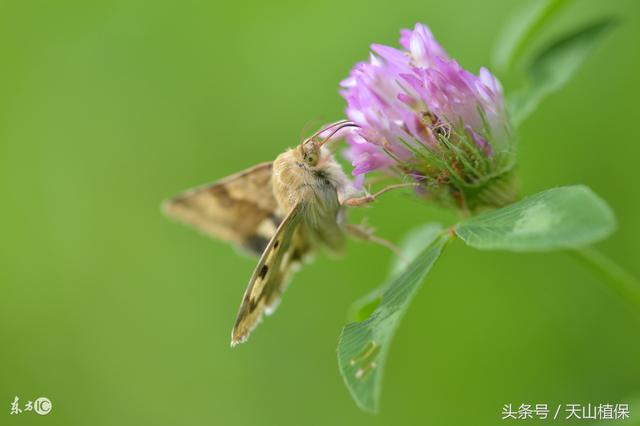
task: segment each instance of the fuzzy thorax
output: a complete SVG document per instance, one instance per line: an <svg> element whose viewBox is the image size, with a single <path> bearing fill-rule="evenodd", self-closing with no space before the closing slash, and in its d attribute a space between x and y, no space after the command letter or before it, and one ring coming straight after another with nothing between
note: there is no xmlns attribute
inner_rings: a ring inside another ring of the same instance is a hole
<svg viewBox="0 0 640 426"><path fill-rule="evenodd" d="M331 153L326 147L317 145L314 140L308 140L299 146L288 150L274 160L272 181L274 194L283 214L289 211L297 204L302 202L304 228L311 238L324 243L334 250L338 250L342 247L344 236L343 228L345 211L339 202L350 186L350 182L346 175Z"/></svg>

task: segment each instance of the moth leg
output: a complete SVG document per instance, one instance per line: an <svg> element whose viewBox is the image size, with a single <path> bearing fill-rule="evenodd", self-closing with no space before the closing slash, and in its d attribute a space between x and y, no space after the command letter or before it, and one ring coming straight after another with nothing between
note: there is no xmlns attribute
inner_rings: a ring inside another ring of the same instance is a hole
<svg viewBox="0 0 640 426"><path fill-rule="evenodd" d="M342 200L341 204L352 207L365 205L370 203L376 200L380 196L385 193L392 190L410 187L416 187L420 185L419 183L403 183L399 184L390 185L380 190L373 194L369 194L361 197L349 198Z"/></svg>
<svg viewBox="0 0 640 426"><path fill-rule="evenodd" d="M375 235L373 228L363 225L350 224L346 224L345 227L347 233L352 237L359 240L371 242L382 246L387 248L396 254L396 255L401 256L401 253L398 247L391 242Z"/></svg>

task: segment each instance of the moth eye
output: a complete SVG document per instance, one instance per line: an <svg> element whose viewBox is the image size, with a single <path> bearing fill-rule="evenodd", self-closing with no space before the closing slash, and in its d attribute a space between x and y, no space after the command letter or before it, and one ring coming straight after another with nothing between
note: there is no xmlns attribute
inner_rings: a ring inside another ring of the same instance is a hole
<svg viewBox="0 0 640 426"><path fill-rule="evenodd" d="M309 164L313 166L317 164L318 159L316 154L314 153L308 153L305 157L305 161Z"/></svg>
<svg viewBox="0 0 640 426"><path fill-rule="evenodd" d="M278 247L280 242L278 241L280 240L276 240L274 244L274 247L272 248L277 249Z"/></svg>

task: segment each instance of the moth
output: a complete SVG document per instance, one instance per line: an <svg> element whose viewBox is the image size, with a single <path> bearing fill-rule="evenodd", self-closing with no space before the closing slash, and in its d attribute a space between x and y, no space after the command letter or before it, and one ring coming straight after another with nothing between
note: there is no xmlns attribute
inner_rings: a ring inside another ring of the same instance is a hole
<svg viewBox="0 0 640 426"><path fill-rule="evenodd" d="M244 343L265 314L271 314L277 306L294 269L322 245L332 252L339 252L343 246L347 235L381 244L393 249L394 245L374 235L369 228L346 223L346 207L365 205L387 190L406 185L393 185L375 194L360 196L325 143L343 129L358 126L350 121L339 121L303 140L297 147L286 150L272 162L265 162L211 184L191 189L163 203L165 214L199 230L207 235L233 244L260 257L246 289L232 330L231 347Z"/></svg>

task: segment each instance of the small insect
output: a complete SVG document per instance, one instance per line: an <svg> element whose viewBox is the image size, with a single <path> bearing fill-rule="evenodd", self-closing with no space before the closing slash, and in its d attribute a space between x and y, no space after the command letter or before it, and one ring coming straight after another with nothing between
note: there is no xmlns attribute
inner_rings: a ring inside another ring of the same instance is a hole
<svg viewBox="0 0 640 426"><path fill-rule="evenodd" d="M341 130L358 125L348 121L338 121L306 139L299 146L287 150L271 162L262 163L212 184L192 189L163 203L166 214L196 228L209 236L229 242L260 257L243 297L232 332L231 346L245 342L264 314L271 314L275 309L294 269L321 245L333 252L340 252L347 235L395 248L392 244L374 235L367 227L346 223L346 207L369 204L387 190L409 186L405 184L392 185L374 194L361 196L346 175L325 144Z"/></svg>

